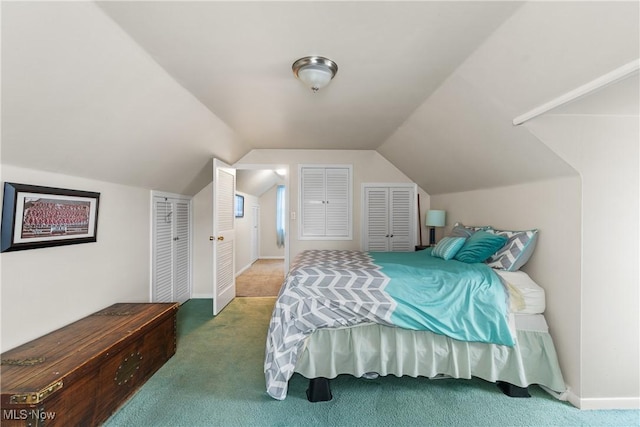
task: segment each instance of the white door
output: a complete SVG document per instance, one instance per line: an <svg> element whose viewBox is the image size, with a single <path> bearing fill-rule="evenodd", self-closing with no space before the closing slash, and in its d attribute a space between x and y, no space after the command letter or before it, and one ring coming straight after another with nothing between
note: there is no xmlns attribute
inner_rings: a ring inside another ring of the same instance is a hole
<svg viewBox="0 0 640 427"><path fill-rule="evenodd" d="M173 281L174 253L172 241L173 237L173 203L165 197L154 197L153 204L154 211L153 236L154 241L153 248L152 296L152 302L173 302Z"/></svg>
<svg viewBox="0 0 640 427"><path fill-rule="evenodd" d="M389 221L388 216L389 192L389 188L375 188L371 187L365 189L365 221L364 225L365 235L365 242L364 251L389 251Z"/></svg>
<svg viewBox="0 0 640 427"><path fill-rule="evenodd" d="M215 158L213 164L213 284L213 314L217 315L225 306L235 298L236 291L235 287L234 242L235 233L234 224L235 178L236 173L235 169Z"/></svg>
<svg viewBox="0 0 640 427"><path fill-rule="evenodd" d="M415 249L416 235L415 226L417 221L416 206L416 190L415 185L404 185L400 184L384 186L379 186L363 184L363 235L362 246L364 251L411 251Z"/></svg>
<svg viewBox="0 0 640 427"><path fill-rule="evenodd" d="M414 214L415 208L415 197L413 189L409 188L390 188L390 213L389 218L390 240L390 251L415 251L415 229L414 225L416 218Z"/></svg>
<svg viewBox="0 0 640 427"><path fill-rule="evenodd" d="M174 299L172 300L181 304L190 299L190 262L189 264L190 257L189 225L190 219L189 202L179 200L174 203L175 209L175 225L174 250L175 257L174 288Z"/></svg>
<svg viewBox="0 0 640 427"><path fill-rule="evenodd" d="M350 178L349 169L345 168L326 168L326 201L325 205L326 211L326 236L339 237L344 237L349 235L350 214L350 187L349 182Z"/></svg>
<svg viewBox="0 0 640 427"><path fill-rule="evenodd" d="M253 218L252 218L251 243L251 248L252 252L251 261L252 263L256 261L259 257L259 248L260 244L259 237L260 211L260 206L253 206L252 209Z"/></svg>
<svg viewBox="0 0 640 427"><path fill-rule="evenodd" d="M151 302L178 302L182 304L190 298L191 269L190 240L190 200L173 198L161 196L154 196L153 201L153 263Z"/></svg>

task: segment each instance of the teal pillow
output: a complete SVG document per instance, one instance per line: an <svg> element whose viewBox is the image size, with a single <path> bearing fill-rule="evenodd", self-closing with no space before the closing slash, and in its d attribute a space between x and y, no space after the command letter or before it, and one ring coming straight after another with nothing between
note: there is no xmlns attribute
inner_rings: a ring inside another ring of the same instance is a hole
<svg viewBox="0 0 640 427"><path fill-rule="evenodd" d="M482 263L505 245L508 240L505 236L493 234L482 230L475 233L467 239L465 243L455 256L454 259L467 263Z"/></svg>
<svg viewBox="0 0 640 427"><path fill-rule="evenodd" d="M445 260L449 260L453 258L463 246L466 240L466 237L444 237L435 247L432 251L432 256L441 258Z"/></svg>

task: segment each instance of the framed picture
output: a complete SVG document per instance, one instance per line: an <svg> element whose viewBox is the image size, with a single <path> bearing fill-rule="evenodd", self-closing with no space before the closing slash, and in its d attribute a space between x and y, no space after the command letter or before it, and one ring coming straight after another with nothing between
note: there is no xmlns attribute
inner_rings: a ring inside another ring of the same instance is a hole
<svg viewBox="0 0 640 427"><path fill-rule="evenodd" d="M244 196L238 195L236 193L235 198L235 218L239 218L244 216Z"/></svg>
<svg viewBox="0 0 640 427"><path fill-rule="evenodd" d="M74 244L96 242L97 238L97 227L98 209L100 193L30 185L5 182L2 215L0 252L13 251Z"/></svg>

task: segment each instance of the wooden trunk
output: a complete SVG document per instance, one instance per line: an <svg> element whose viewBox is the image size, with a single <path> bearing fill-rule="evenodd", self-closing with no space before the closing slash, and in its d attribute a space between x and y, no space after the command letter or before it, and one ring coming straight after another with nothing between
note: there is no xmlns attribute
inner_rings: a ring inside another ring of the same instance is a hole
<svg viewBox="0 0 640 427"><path fill-rule="evenodd" d="M2 417L1 426L82 426L97 425L103 422L116 411L133 393L176 352L176 318L178 303L119 303L111 306L71 324L2 354L0 378Z"/></svg>

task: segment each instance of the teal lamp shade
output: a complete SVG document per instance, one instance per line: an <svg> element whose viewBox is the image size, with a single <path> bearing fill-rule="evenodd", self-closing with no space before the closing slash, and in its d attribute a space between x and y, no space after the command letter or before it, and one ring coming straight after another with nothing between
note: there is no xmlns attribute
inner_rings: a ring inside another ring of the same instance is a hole
<svg viewBox="0 0 640 427"><path fill-rule="evenodd" d="M445 227L446 212L443 210L428 210L426 216L425 226L431 227L430 230L429 245L435 245L435 227Z"/></svg>

